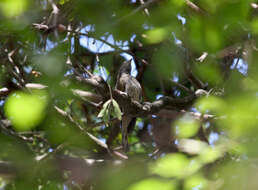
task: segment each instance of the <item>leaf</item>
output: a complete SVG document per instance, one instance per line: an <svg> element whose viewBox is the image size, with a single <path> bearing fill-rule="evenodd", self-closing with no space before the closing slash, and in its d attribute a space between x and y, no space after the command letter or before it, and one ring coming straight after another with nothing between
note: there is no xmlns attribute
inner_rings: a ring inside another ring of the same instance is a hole
<svg viewBox="0 0 258 190"><path fill-rule="evenodd" d="M217 113L219 113L226 109L225 107L226 105L224 101L220 98L215 96L208 96L210 97L205 97L201 98L197 101L195 105L198 110L203 113L206 113L208 111L213 111Z"/></svg>
<svg viewBox="0 0 258 190"><path fill-rule="evenodd" d="M110 118L110 112L111 100L109 100L105 102L102 109L98 115L98 117L103 118L103 121L107 124L109 122Z"/></svg>
<svg viewBox="0 0 258 190"><path fill-rule="evenodd" d="M4 16L9 17L13 17L21 15L23 12L27 10L28 6L28 1L26 0L5 0L0 2L1 3L0 8L2 13L3 11Z"/></svg>
<svg viewBox="0 0 258 190"><path fill-rule="evenodd" d="M186 115L184 117L178 120L175 124L177 126L176 129L176 133L179 138L188 138L194 136L198 131L200 126L199 121L196 120L190 116Z"/></svg>
<svg viewBox="0 0 258 190"><path fill-rule="evenodd" d="M177 153L179 154L169 154L162 158L156 161L157 162L153 165L152 165L150 169L151 169L152 173L157 174L164 177L183 177L186 172L186 170L190 162L188 158L185 155L181 154Z"/></svg>
<svg viewBox="0 0 258 190"><path fill-rule="evenodd" d="M107 111L108 107L109 103L110 105L111 100L107 100L109 101L106 101L102 107L102 108L97 117L101 117L100 118L104 116L106 111Z"/></svg>
<svg viewBox="0 0 258 190"><path fill-rule="evenodd" d="M138 182L132 185L127 189L130 190L147 190L151 189L168 190L172 190L176 189L176 184L172 181L167 181L159 179L151 178L147 179L145 179Z"/></svg>
<svg viewBox="0 0 258 190"><path fill-rule="evenodd" d="M158 28L151 30L147 31L146 36L147 34L147 38L146 41L151 44L159 43L165 39L168 35L168 31L167 33L166 29L162 28Z"/></svg>
<svg viewBox="0 0 258 190"><path fill-rule="evenodd" d="M59 4L62 5L63 5L71 0L59 0Z"/></svg>
<svg viewBox="0 0 258 190"><path fill-rule="evenodd" d="M117 117L120 121L122 118L122 113L120 108L117 102L113 99L112 102L113 107L114 105L114 109L112 113L114 114L112 114L116 119Z"/></svg>
<svg viewBox="0 0 258 190"><path fill-rule="evenodd" d="M207 180L201 175L197 175L199 174L195 175L194 175L190 177L185 181L184 186L184 190L200 189L205 189L205 188L207 185Z"/></svg>
<svg viewBox="0 0 258 190"><path fill-rule="evenodd" d="M179 139L178 142L178 147L180 151L190 154L199 154L206 148L207 148L208 145L202 141L191 139Z"/></svg>
<svg viewBox="0 0 258 190"><path fill-rule="evenodd" d="M111 101L111 99L109 100L104 103L103 107L99 113L98 116L99 118L103 118L103 121L107 124L108 124L111 114L114 118L118 118L120 121L122 118L122 113L119 106L117 102L113 99Z"/></svg>
<svg viewBox="0 0 258 190"><path fill-rule="evenodd" d="M12 123L14 127L17 131L25 131L30 130L37 126L43 119L45 114L45 109L47 105L47 94L43 91L35 92L30 94L19 91L17 91L10 95L9 96L6 102L5 107L5 113L7 117Z"/></svg>
<svg viewBox="0 0 258 190"><path fill-rule="evenodd" d="M209 148L211 147L205 149L201 154L200 157L201 162L204 163L211 163L213 162L223 155L222 147L216 146L218 147L213 148Z"/></svg>

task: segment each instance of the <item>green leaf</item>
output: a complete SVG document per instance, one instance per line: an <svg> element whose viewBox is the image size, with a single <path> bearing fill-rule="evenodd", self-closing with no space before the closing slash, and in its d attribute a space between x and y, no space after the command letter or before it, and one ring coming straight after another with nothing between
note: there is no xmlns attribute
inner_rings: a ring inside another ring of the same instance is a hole
<svg viewBox="0 0 258 190"><path fill-rule="evenodd" d="M116 119L117 117L120 121L122 118L122 113L119 106L117 102L113 99L112 102L113 107L114 105L114 109L112 113L114 114L112 114Z"/></svg>
<svg viewBox="0 0 258 190"><path fill-rule="evenodd" d="M122 119L122 113L117 102L113 99L110 99L104 103L103 107L100 112L99 111L98 117L103 118L103 120L107 125L109 121L110 120L110 116L114 116L112 117L117 118L120 120Z"/></svg>
<svg viewBox="0 0 258 190"><path fill-rule="evenodd" d="M66 4L64 3L71 1L69 0L59 0L59 4L61 5Z"/></svg>
<svg viewBox="0 0 258 190"><path fill-rule="evenodd" d="M157 161L150 169L153 172L151 173L157 174L164 177L181 177L184 175L188 165L189 165L189 161L190 162L188 158L182 154L176 153L178 154L170 154L158 160Z"/></svg>
<svg viewBox="0 0 258 190"><path fill-rule="evenodd" d="M110 118L110 113L111 99L107 101L106 101L103 106L101 110L98 115L98 117L103 118L103 121L107 124L109 122Z"/></svg>
<svg viewBox="0 0 258 190"><path fill-rule="evenodd" d="M206 113L208 111L216 111L214 112L218 113L225 109L226 104L225 103L221 98L213 96L208 96L210 97L204 97L199 99L196 104L196 108L202 112L202 113Z"/></svg>
<svg viewBox="0 0 258 190"><path fill-rule="evenodd" d="M37 126L42 120L44 118L45 112L44 113L47 103L47 97L46 93L42 91L40 92L35 92L30 94L17 91L19 92L15 92L9 96L6 102L5 107L5 113L7 117L12 123L14 127L17 131L23 131L30 130Z"/></svg>
<svg viewBox="0 0 258 190"><path fill-rule="evenodd" d="M21 14L25 11L26 11L26 10L28 6L28 1L26 0L2 0L0 3L0 8L5 16L8 17L13 17L17 16Z"/></svg>
<svg viewBox="0 0 258 190"><path fill-rule="evenodd" d="M138 182L132 185L127 189L130 190L148 190L152 189L159 190L175 190L176 188L176 184L172 181L163 180L152 178L148 178L150 179L145 179Z"/></svg>
<svg viewBox="0 0 258 190"><path fill-rule="evenodd" d="M151 30L147 31L146 36L147 36L146 41L151 44L159 43L165 39L166 37L167 39L168 34L167 30L164 28L158 28Z"/></svg>
<svg viewBox="0 0 258 190"><path fill-rule="evenodd" d="M111 100L107 100L109 101L106 101L102 107L102 108L97 117L103 117L108 109L109 103L110 105Z"/></svg>
<svg viewBox="0 0 258 190"><path fill-rule="evenodd" d="M199 157L202 163L210 163L216 160L220 157L222 156L223 152L221 149L221 147L216 147L214 148L206 148L200 155L200 157Z"/></svg>
<svg viewBox="0 0 258 190"><path fill-rule="evenodd" d="M191 117L187 115L177 121L175 124L177 126L176 129L176 133L179 138L188 138L193 136L198 132L200 125L199 121L198 121Z"/></svg>
<svg viewBox="0 0 258 190"><path fill-rule="evenodd" d="M207 184L207 180L203 177L200 175L195 175L190 177L185 181L184 186L184 190L191 190L196 189L200 190L205 188Z"/></svg>

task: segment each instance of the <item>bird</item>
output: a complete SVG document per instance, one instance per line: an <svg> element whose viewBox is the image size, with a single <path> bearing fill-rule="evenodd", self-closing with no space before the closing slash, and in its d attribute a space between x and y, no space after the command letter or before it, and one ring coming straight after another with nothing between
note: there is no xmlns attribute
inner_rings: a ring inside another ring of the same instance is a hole
<svg viewBox="0 0 258 190"><path fill-rule="evenodd" d="M117 75L117 79L115 88L118 90L123 92L127 94L132 100L140 102L142 95L142 89L140 84L135 77L134 77L130 75L131 71L131 63L132 59L123 62L119 70ZM128 152L129 148L128 139L128 129L129 125L135 125L136 118L129 115L131 114L127 112L127 110L126 105L120 105L123 113L122 120L121 130L122 134L122 145L124 152Z"/></svg>

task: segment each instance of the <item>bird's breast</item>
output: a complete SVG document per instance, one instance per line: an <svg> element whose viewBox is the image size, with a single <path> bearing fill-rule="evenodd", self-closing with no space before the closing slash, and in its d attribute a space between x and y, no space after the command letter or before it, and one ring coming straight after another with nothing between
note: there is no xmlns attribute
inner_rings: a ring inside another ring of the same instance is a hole
<svg viewBox="0 0 258 190"><path fill-rule="evenodd" d="M125 92L134 100L139 101L141 96L141 91L142 91L140 83L133 77L131 76L127 82Z"/></svg>

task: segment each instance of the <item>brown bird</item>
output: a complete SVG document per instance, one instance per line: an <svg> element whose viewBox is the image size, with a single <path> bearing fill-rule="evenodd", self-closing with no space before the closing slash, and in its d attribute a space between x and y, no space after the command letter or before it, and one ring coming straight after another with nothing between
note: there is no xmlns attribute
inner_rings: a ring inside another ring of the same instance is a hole
<svg viewBox="0 0 258 190"><path fill-rule="evenodd" d="M140 83L134 77L130 75L131 69L131 60L122 63L122 65L119 70L116 83L116 89L126 93L132 100L137 101L139 102L141 98L142 94L142 89ZM129 151L128 138L128 126L133 123L134 126L135 122L135 118L129 115L131 114L127 112L126 105L120 105L123 113L122 122L122 145L125 152Z"/></svg>

